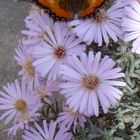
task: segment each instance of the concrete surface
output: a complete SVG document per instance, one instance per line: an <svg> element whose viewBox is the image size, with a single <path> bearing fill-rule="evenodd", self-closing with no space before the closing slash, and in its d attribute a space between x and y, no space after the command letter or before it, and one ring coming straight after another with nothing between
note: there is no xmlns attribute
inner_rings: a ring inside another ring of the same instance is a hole
<svg viewBox="0 0 140 140"><path fill-rule="evenodd" d="M24 27L24 19L25 17L28 13L29 3L25 2L22 2L18 3L13 1L15 0L0 0L0 90L2 90L2 85L6 84L7 82L11 82L18 77L18 66L13 58L14 52L15 47L16 49L18 38L19 40L22 36L20 32ZM0 140L9 140L6 133L2 133L2 131L4 130L0 129ZM20 136L13 139L16 140L21 140Z"/></svg>

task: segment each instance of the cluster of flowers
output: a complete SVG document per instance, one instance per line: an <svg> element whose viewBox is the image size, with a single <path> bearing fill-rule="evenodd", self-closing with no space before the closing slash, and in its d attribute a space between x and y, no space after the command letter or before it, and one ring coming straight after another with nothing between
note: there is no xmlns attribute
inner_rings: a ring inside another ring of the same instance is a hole
<svg viewBox="0 0 140 140"><path fill-rule="evenodd" d="M114 5L110 7L107 11L102 9L98 10L93 18L86 19L78 19L68 22L56 22L42 10L37 8L33 9L30 14L25 20L26 30L21 31L26 36L23 40L19 42L19 46L16 50L15 58L17 62L22 68L18 75L22 75L21 85L16 79L15 83L9 83L3 87L4 90L0 92L0 110L6 110L0 118L6 125L13 120L13 128L8 129L9 135L16 135L17 130L20 128L24 130L23 139L26 140L44 140L49 139L60 140L68 140L72 139L71 129L75 134L78 123L83 128L88 116L89 117L94 116L99 116L101 110L100 107L102 107L103 112L107 113L110 107L115 107L123 94L121 90L117 87L122 87L127 84L119 79L125 76L121 68L117 66L116 62L108 56L102 57L101 52L94 53L90 51L86 53L86 45L89 45L93 42L97 43L101 47L104 42L107 46L111 38L115 43L120 39L127 41L135 40L134 42L132 51L140 54L139 43L140 45L140 4L138 0L117 0ZM52 97L56 92L64 97L62 105L63 112L59 112L57 120L52 120L49 124L43 119L42 125L38 123L41 109L44 104L52 105L51 95Z"/></svg>

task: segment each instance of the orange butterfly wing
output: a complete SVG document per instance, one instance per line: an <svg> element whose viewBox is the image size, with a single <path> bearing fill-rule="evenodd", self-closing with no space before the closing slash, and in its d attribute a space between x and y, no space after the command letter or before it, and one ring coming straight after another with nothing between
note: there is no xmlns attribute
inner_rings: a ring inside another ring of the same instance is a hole
<svg viewBox="0 0 140 140"><path fill-rule="evenodd" d="M87 0L89 4L89 7L88 7L80 12L79 15L81 17L82 17L86 16L90 14L98 7L104 2L106 1L104 0Z"/></svg>
<svg viewBox="0 0 140 140"><path fill-rule="evenodd" d="M50 8L52 12L54 12L57 16L61 17L70 18L72 17L72 13L69 11L61 8L56 0L38 0L39 4L40 4L44 7L46 7Z"/></svg>
<svg viewBox="0 0 140 140"><path fill-rule="evenodd" d="M63 0L37 0L39 4L43 6L43 7L47 7L47 8L51 9L52 12L56 14L56 16L67 18L72 18L73 15L71 11L63 8L63 9L60 7L59 2ZM79 14L78 12L79 17L83 17L89 15L98 7L106 0L86 0L86 4L87 2L89 6L88 6L84 9L80 11L80 8L79 10ZM67 3L68 1L69 0L64 0L64 3Z"/></svg>

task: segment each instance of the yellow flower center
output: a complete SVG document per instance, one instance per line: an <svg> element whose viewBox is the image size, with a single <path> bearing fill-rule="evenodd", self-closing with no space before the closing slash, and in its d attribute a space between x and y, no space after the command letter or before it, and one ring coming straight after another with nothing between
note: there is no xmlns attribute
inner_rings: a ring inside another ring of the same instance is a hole
<svg viewBox="0 0 140 140"><path fill-rule="evenodd" d="M102 9L102 10L96 12L95 14L95 18L96 22L100 23L107 20L108 17L106 12Z"/></svg>
<svg viewBox="0 0 140 140"><path fill-rule="evenodd" d="M30 77L33 78L35 73L35 70L32 64L32 61L28 60L27 60L24 65L24 69L25 73Z"/></svg>
<svg viewBox="0 0 140 140"><path fill-rule="evenodd" d="M46 91L42 89L39 91L39 95L40 99L44 99L46 96Z"/></svg>
<svg viewBox="0 0 140 140"><path fill-rule="evenodd" d="M99 85L100 81L98 77L94 76L86 76L83 78L83 82L82 80L84 87L85 87L90 90L96 90Z"/></svg>
<svg viewBox="0 0 140 140"><path fill-rule="evenodd" d="M26 110L27 106L26 102L24 100L20 99L21 100L17 100L15 104L15 107L17 111L24 112Z"/></svg>

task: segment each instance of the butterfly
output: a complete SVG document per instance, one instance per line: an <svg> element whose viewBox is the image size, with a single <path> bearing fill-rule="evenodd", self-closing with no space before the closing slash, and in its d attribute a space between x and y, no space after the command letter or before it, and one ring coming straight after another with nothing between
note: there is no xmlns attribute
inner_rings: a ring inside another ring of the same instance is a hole
<svg viewBox="0 0 140 140"><path fill-rule="evenodd" d="M90 15L94 13L95 10L103 4L106 0L35 0L37 4L46 9L50 11L48 12L54 13L52 14L59 18L63 18L68 19L74 18L76 16L80 18L81 17L85 17Z"/></svg>

